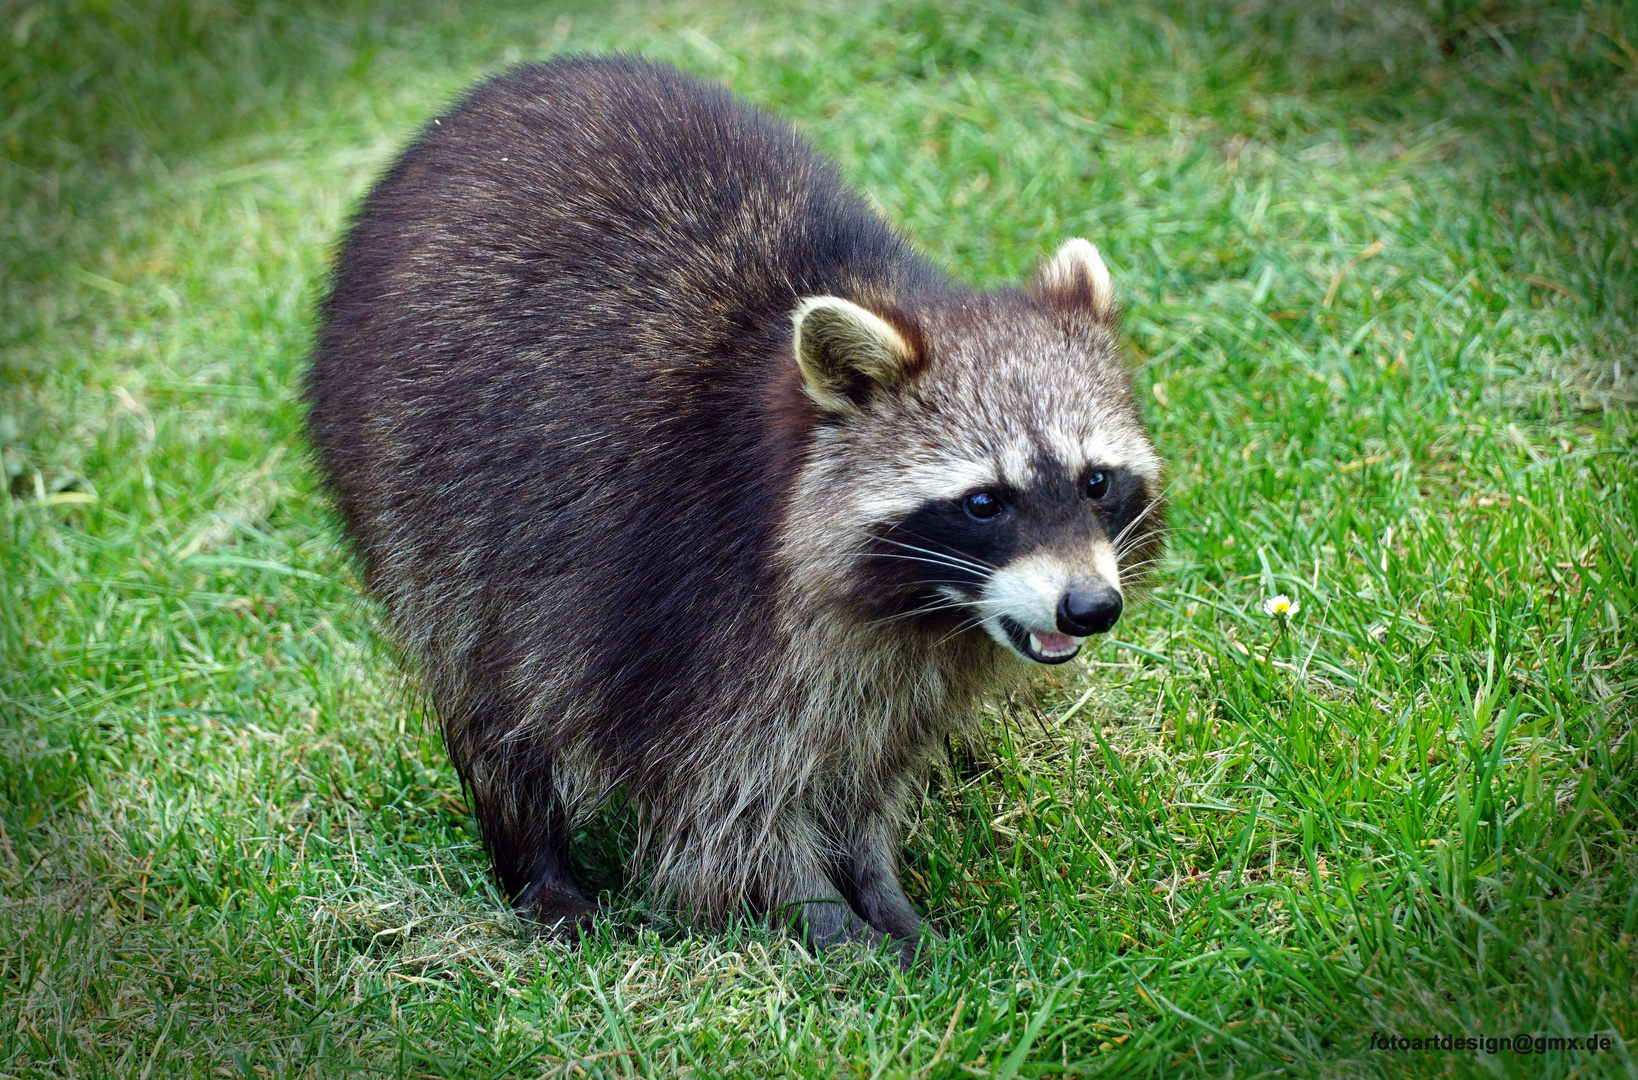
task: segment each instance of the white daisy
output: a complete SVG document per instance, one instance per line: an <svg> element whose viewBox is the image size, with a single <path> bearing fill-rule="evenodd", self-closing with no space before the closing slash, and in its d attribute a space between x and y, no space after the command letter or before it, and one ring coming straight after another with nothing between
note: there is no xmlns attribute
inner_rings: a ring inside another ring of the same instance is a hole
<svg viewBox="0 0 1638 1080"><path fill-rule="evenodd" d="M1264 600L1262 607L1264 614L1273 618L1284 619L1294 615L1300 611L1300 604L1287 595L1282 593Z"/></svg>

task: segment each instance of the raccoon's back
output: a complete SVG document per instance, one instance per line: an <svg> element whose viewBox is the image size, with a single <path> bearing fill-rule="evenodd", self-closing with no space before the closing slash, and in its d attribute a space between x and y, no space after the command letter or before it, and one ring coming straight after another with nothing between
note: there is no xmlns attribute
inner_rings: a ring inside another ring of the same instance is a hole
<svg viewBox="0 0 1638 1080"><path fill-rule="evenodd" d="M539 640L555 632L563 650L592 648L584 678L641 679L661 700L669 695L660 652L672 666L754 628L726 626L768 589L766 562L783 492L810 422L789 355L790 314L801 295L909 294L934 284L933 274L789 127L672 68L617 58L568 60L518 69L479 88L423 132L367 197L339 254L305 394L322 472L371 579L415 647L443 666L469 665L460 680L512 685L554 677Z"/></svg>

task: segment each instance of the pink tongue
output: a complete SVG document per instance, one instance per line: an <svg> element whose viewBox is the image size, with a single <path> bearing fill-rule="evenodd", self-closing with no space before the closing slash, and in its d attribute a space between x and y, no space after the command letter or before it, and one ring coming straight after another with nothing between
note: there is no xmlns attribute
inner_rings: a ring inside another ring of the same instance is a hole
<svg viewBox="0 0 1638 1080"><path fill-rule="evenodd" d="M1064 634L1033 631L1034 636L1039 643L1039 647L1043 653L1059 653L1067 651L1075 647L1076 643L1074 639Z"/></svg>

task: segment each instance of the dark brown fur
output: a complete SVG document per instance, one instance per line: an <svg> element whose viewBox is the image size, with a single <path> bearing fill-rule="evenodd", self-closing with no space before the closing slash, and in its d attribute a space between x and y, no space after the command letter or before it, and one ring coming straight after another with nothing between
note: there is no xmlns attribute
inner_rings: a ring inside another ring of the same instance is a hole
<svg viewBox="0 0 1638 1080"><path fill-rule="evenodd" d="M870 610L911 611L927 583L857 560L846 588L832 588L808 547L825 495L794 495L818 466L818 432L859 423L816 407L792 359L792 311L803 296L851 297L881 313L914 346L904 385L927 386L945 334L1021 319L1052 348L1101 357L1111 349L1104 319L1068 317L1049 291L980 297L952 290L785 125L670 67L611 57L520 68L479 88L427 128L368 195L339 254L305 391L321 473L395 632L419 663L502 884L522 908L548 921L590 917L567 864L569 829L616 786L625 790L646 820L643 859L673 898L703 917L802 904L815 939L914 940L920 929L892 870L903 805L934 747L1013 661L989 639L940 613L866 630L854 593L873 591ZM1087 392L1130 396L1123 369L1091 364ZM861 403L890 416L888 393Z"/></svg>

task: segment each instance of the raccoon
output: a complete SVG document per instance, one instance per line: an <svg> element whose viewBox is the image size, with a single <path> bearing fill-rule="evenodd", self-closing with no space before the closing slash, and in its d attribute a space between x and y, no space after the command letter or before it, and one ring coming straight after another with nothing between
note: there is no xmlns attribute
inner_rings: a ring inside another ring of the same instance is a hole
<svg viewBox="0 0 1638 1080"><path fill-rule="evenodd" d="M519 911L559 931L587 926L596 909L571 874L570 835L618 791L639 824L633 868L658 899L707 924L747 911L798 928L819 948L850 941L912 955L926 930L898 882L897 857L908 809L947 737L972 725L980 701L1037 665L1060 664L1114 624L1164 544L1161 468L1116 349L1117 307L1108 271L1092 243L1068 239L1024 287L979 292L957 286L886 224L790 126L670 67L618 55L519 67L477 88L427 127L366 196L336 257L304 393L319 473L396 638L419 667L499 880Z"/></svg>

